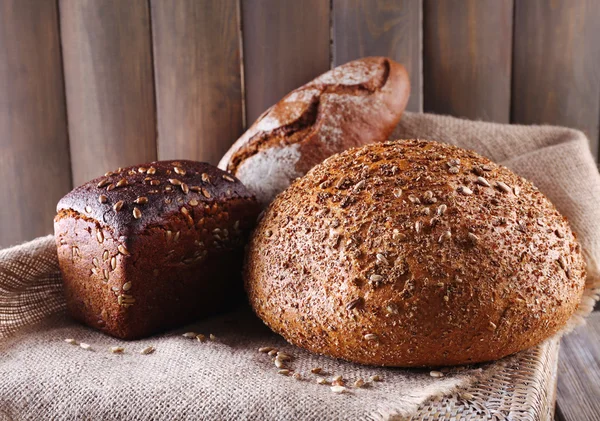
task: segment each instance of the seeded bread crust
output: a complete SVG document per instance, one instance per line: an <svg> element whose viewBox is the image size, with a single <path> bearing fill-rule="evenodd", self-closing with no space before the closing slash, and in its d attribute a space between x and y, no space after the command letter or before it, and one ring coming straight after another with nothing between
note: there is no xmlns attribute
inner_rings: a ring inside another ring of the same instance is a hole
<svg viewBox="0 0 600 421"><path fill-rule="evenodd" d="M464 364L493 360L533 346L557 332L575 312L584 290L585 269L580 247L566 220L529 181L473 152L434 142L410 140L371 145L332 156L293 184L270 204L250 240L245 266L245 284L253 309L269 327L295 345L323 354L365 364L408 367Z"/></svg>
<svg viewBox="0 0 600 421"><path fill-rule="evenodd" d="M349 148L386 140L396 126L407 104L410 88L408 74L403 66L386 57L368 57L341 65L293 91L264 113L231 148L220 161L219 167L237 176L257 197L261 204L266 205L296 178L305 174L308 170L328 157Z"/></svg>
<svg viewBox="0 0 600 421"><path fill-rule="evenodd" d="M139 338L195 319L223 308L234 301L242 290L240 276L243 245L259 211L258 203L241 183L226 173L208 164L189 161L161 161L110 172L75 189L59 201L55 221L55 235L69 313L76 319L116 337L127 339Z"/></svg>

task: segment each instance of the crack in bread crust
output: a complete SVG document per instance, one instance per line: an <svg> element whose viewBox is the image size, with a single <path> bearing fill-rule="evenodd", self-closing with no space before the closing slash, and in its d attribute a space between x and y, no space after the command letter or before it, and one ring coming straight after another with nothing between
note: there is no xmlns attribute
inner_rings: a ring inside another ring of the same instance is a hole
<svg viewBox="0 0 600 421"><path fill-rule="evenodd" d="M285 107L286 100L295 94L316 89L320 92L312 97L309 104L297 118L292 122L269 131L259 131L244 145L233 154L227 167L228 171L235 175L242 162L266 149L277 146L286 146L303 142L318 130L319 126L318 122L321 118L320 106L323 95L344 95L357 96L370 95L382 89L388 81L390 70L389 60L381 59L377 64L380 68L375 76L364 82L352 85L339 83L325 83L319 82L320 77L300 88L295 90L260 116L253 126L257 126L259 122L271 114L276 113Z"/></svg>

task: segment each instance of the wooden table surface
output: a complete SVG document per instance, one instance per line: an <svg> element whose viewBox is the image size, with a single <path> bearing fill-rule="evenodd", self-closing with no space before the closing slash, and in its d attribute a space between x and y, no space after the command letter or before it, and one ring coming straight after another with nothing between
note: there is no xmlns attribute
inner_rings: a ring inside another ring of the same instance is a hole
<svg viewBox="0 0 600 421"><path fill-rule="evenodd" d="M557 399L555 415L555 421L595 421L600 420L600 311L596 311L588 319L587 324L563 338L561 342L558 372Z"/></svg>

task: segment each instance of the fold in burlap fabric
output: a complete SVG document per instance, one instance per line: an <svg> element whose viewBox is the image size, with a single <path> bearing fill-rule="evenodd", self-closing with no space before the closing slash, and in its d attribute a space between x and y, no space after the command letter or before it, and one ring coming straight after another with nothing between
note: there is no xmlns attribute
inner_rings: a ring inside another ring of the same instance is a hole
<svg viewBox="0 0 600 421"><path fill-rule="evenodd" d="M450 393L475 381L482 381L508 366L516 364L528 351L495 363L450 372L441 378L432 378L426 370L383 369L356 365L310 354L288 344L265 328L248 309L202 321L195 325L140 341L122 342L74 323L65 315L54 243L50 236L0 252L0 419L98 419L109 420L132 419L271 419L284 420L307 419L409 419L429 398ZM589 275L585 297L570 327L580 323L593 306L598 286L600 256L600 178L583 134L567 128L511 126L469 121L432 115L406 113L395 134L396 138L423 138L447 142L472 149L511 168L534 182L569 219L582 244L588 264ZM340 374L351 385L354 380L378 375L384 380L359 389L350 387L346 393L334 395L327 386L316 384L317 376L309 371L321 366L326 380ZM302 375L302 380L278 374L271 358L256 351L260 346L274 346L296 357L289 367ZM216 335L216 340L202 343L181 336L187 331ZM90 344L91 351L63 342L67 337ZM126 349L123 355L109 353L108 347L119 345ZM139 351L149 345L157 348L153 354L141 355Z"/></svg>

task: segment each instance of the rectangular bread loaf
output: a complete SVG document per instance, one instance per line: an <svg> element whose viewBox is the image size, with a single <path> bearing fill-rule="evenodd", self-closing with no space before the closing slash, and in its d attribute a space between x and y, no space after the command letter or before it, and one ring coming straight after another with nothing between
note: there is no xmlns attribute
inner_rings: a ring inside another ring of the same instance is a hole
<svg viewBox="0 0 600 421"><path fill-rule="evenodd" d="M187 322L220 309L242 292L240 277L243 245L259 211L256 200L239 181L209 164L186 161L162 161L110 172L75 189L59 201L54 226L60 268L62 273L69 312L75 319L119 338L130 339L142 337Z"/></svg>

